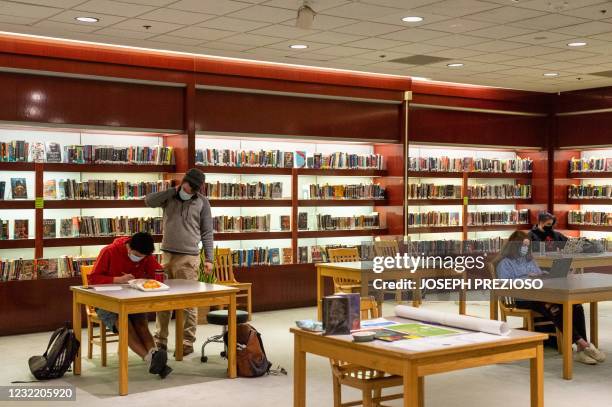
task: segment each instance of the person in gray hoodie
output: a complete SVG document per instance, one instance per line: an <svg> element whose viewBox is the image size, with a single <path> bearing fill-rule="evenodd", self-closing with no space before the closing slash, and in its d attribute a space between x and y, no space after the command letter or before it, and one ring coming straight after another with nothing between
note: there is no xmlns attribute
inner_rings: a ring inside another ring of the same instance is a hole
<svg viewBox="0 0 612 407"><path fill-rule="evenodd" d="M205 268L206 273L211 273L213 268L213 229L210 205L206 197L199 192L205 181L205 173L193 167L185 175L180 185L174 188L170 188L164 191L148 194L145 198L146 206L163 208L163 237L161 247L163 254L162 263L165 271L170 279L181 279L198 280L200 260L199 253L199 243L201 242L206 257ZM197 312L196 308L185 309L183 355L193 353L193 344L196 340ZM158 348L167 350L168 326L171 316L171 311L157 312L155 339Z"/></svg>

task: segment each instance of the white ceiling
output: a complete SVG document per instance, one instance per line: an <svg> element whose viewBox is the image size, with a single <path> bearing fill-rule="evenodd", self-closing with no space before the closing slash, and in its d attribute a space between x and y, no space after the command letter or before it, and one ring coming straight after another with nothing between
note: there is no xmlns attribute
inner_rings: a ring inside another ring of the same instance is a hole
<svg viewBox="0 0 612 407"><path fill-rule="evenodd" d="M403 75L420 76L438 80L551 92L612 85L612 79L589 74L612 69L612 1L588 0L311 0L310 5L318 12L311 30L303 30L295 27L296 11L302 0L28 0L0 1L0 31L4 31L177 51ZM444 57L452 60L423 66L406 65L388 61L416 54ZM414 15L424 17L421 23L404 23L400 18ZM80 16L99 17L98 23L80 23L74 19ZM570 49L566 43L585 40L588 46ZM308 44L307 50L292 50L289 44ZM464 63L462 68L447 68L449 62ZM549 78L542 75L547 72L558 72L560 76Z"/></svg>

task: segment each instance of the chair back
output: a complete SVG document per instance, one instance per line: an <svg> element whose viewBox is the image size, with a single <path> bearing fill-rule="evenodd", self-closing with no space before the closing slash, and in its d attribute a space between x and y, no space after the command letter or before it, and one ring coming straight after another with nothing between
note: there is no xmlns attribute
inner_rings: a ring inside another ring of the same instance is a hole
<svg viewBox="0 0 612 407"><path fill-rule="evenodd" d="M399 252L399 246L397 240L381 240L374 242L374 252L375 256L379 256L383 257L394 256Z"/></svg>
<svg viewBox="0 0 612 407"><path fill-rule="evenodd" d="M499 304L503 311L507 309L511 309L516 307L515 300L513 297L499 297ZM491 279L497 279L497 274L496 270L497 266L502 259L499 255L488 264L488 267Z"/></svg>
<svg viewBox="0 0 612 407"><path fill-rule="evenodd" d="M215 248L214 265L214 272L217 279L217 283L221 284L226 283L236 283L236 281L233 272L233 267L231 255L231 249L227 248Z"/></svg>
<svg viewBox="0 0 612 407"><path fill-rule="evenodd" d="M360 261L359 253L356 247L350 248L336 248L328 250L328 257L330 262L347 262Z"/></svg>
<svg viewBox="0 0 612 407"><path fill-rule="evenodd" d="M81 271L82 283L83 286L88 286L88 275L92 273L94 266L95 265L81 265L80 270Z"/></svg>
<svg viewBox="0 0 612 407"><path fill-rule="evenodd" d="M368 296L370 297L362 297L360 304L360 316L361 320L375 319L379 317L378 305L374 297Z"/></svg>

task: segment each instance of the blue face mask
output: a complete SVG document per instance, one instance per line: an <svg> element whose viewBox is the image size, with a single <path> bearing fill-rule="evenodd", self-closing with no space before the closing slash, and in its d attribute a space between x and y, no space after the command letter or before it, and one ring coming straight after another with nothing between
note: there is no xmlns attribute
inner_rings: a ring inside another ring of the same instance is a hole
<svg viewBox="0 0 612 407"><path fill-rule="evenodd" d="M140 261L145 257L143 256L144 257L137 256L131 253L128 254L128 255L131 261L135 262L136 263Z"/></svg>
<svg viewBox="0 0 612 407"><path fill-rule="evenodd" d="M191 199L193 196L193 194L189 194L183 190L183 188L182 187L179 191L179 195L181 199L186 201L187 200Z"/></svg>
<svg viewBox="0 0 612 407"><path fill-rule="evenodd" d="M519 252L521 256L526 256L528 254L529 250L530 249L526 246L521 246L520 251L521 252Z"/></svg>

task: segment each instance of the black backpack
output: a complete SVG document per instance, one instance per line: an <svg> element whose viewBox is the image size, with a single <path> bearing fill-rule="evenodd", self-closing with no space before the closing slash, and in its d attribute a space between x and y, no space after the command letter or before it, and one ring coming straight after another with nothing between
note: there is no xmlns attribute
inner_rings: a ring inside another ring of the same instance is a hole
<svg viewBox="0 0 612 407"><path fill-rule="evenodd" d="M55 379L63 376L65 372L69 369L77 354L80 345L68 323L66 326L59 328L52 334L45 352L42 356L34 356L30 357L28 362L30 370L36 379L41 380Z"/></svg>

